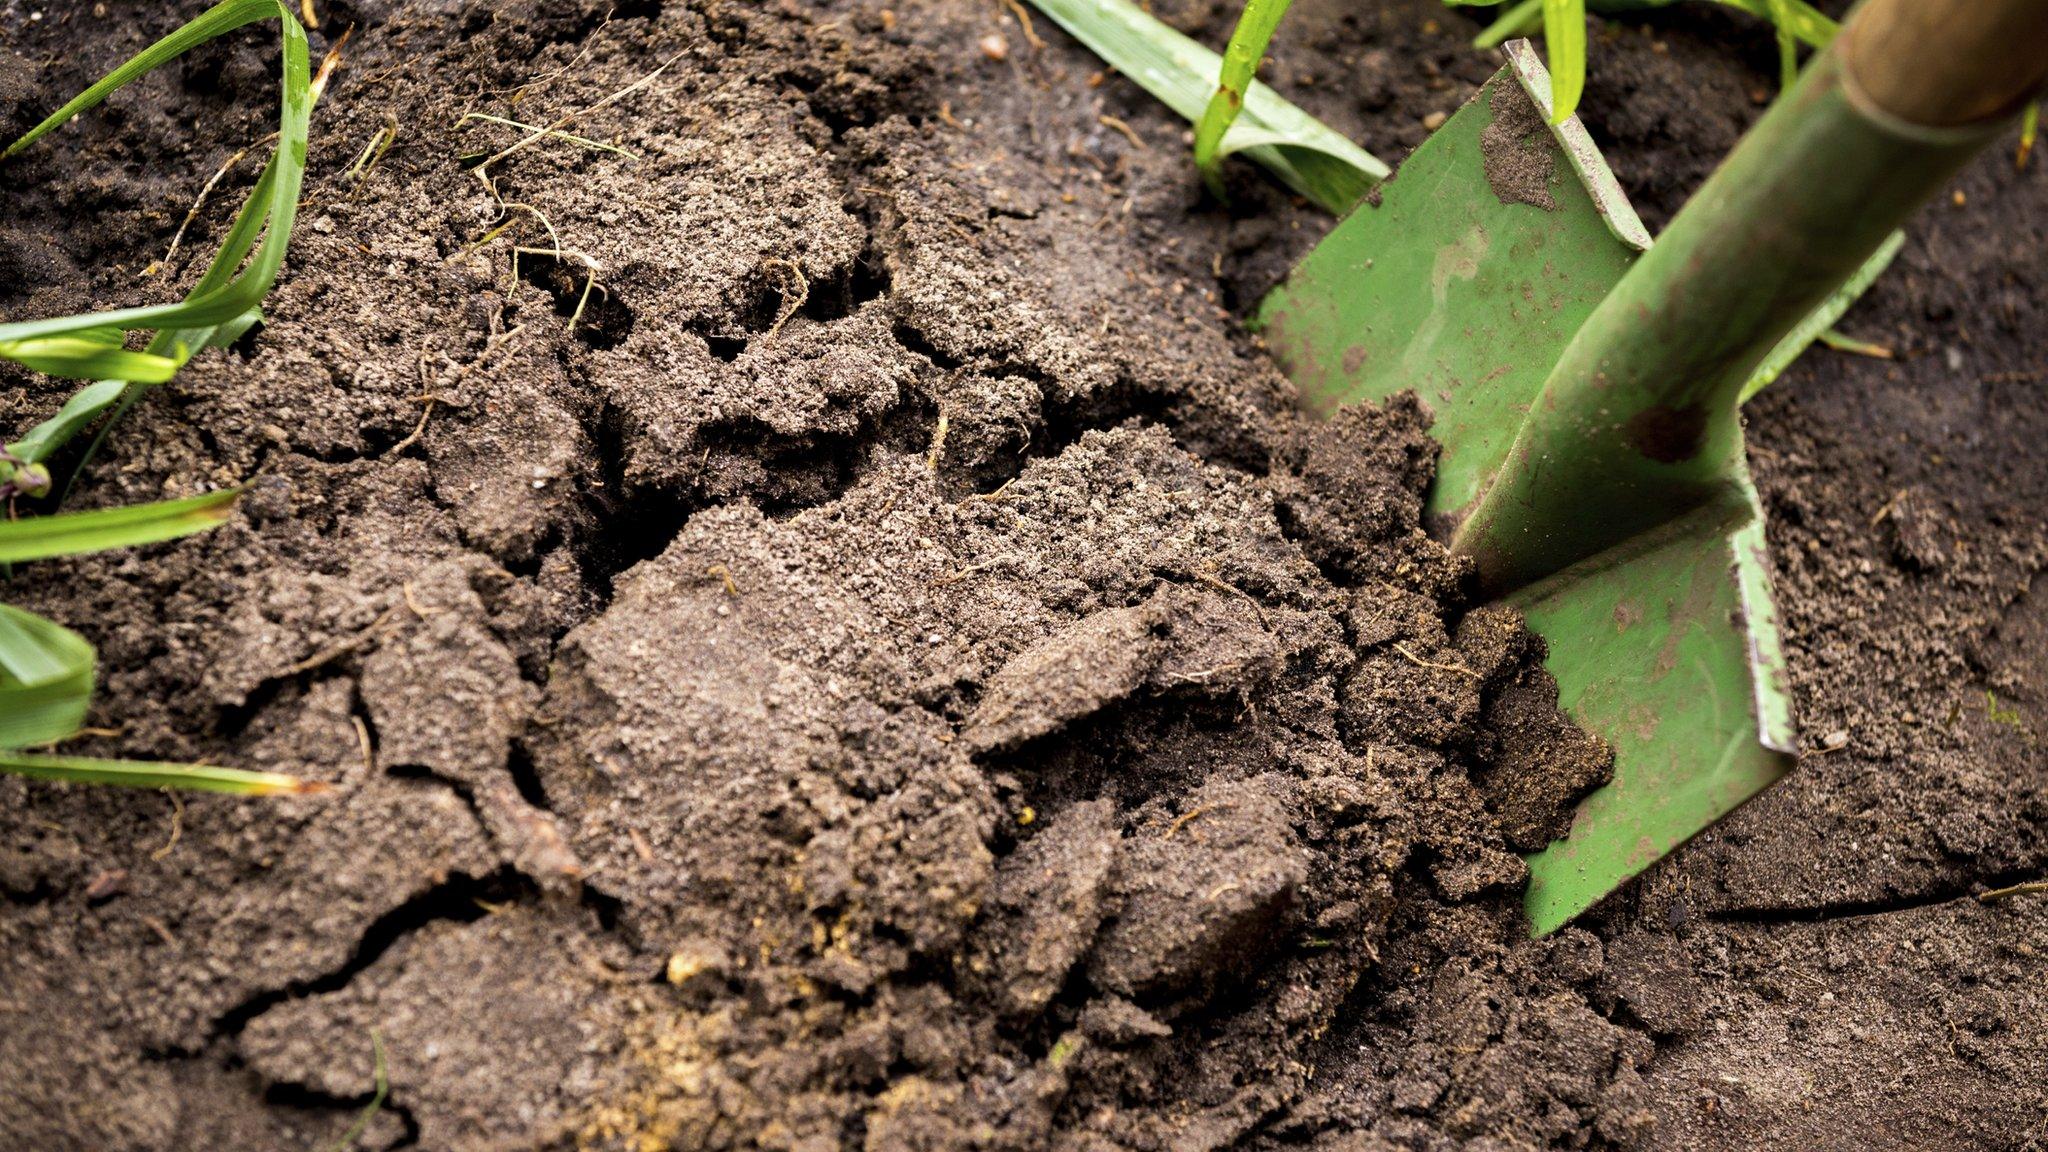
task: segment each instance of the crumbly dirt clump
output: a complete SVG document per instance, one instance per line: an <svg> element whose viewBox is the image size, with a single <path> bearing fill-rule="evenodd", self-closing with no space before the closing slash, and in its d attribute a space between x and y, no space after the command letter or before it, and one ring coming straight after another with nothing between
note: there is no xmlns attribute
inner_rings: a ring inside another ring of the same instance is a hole
<svg viewBox="0 0 2048 1152"><path fill-rule="evenodd" d="M1928 830L1870 822L1882 892L1840 878L1810 906L1796 836L1841 834L1821 795L1794 791L1794 847L1752 819L1545 942L1524 938L1521 861L1606 774L1606 751L1558 713L1541 646L1509 611L1464 602L1464 572L1419 524L1436 453L1413 397L1302 423L1290 389L1234 320L1328 222L1235 169L1234 214L1204 204L1172 117L1057 33L993 5L333 2L319 36L357 29L319 113L303 221L262 331L151 394L86 475L82 505L253 483L234 524L174 545L37 566L7 596L85 631L103 654L96 750L293 771L333 789L273 803L62 789L0 777L0 1146L129 1150L330 1146L387 1075L390 1097L357 1141L370 1149L1030 1149L1732 1147L1847 1131L1814 1087L1856 1092L1919 1139L2024 1147L2041 1043L2022 1023L2045 922L2035 905L1968 901L1969 885L2039 865L2044 817L2002 715L2037 725L2040 614L2020 588L2048 554L2017 512L1918 488L1885 505L1854 586L1921 587L1978 638L1912 648L2008 708L1950 730L2004 759ZM267 46L251 32L155 77L7 170L0 295L9 316L154 300L189 274L252 172L232 167L169 267L139 278L233 145L188 143L196 120L260 138L273 84ZM1486 76L1463 24L1422 2L1364 14L1303 3L1288 93L1392 157ZM1825 697L1827 671L1881 645L1823 559L1870 513L1795 429L1760 464L1794 591L1819 607L1788 612L1807 708L1852 731L1826 775L1890 750L1935 782L1953 758ZM1747 115L1738 68L1679 31L1677 54L1626 43L1587 99L1628 109L1594 130L1693 179L1733 127L1680 98L1621 100L1600 84L1682 93L1695 73ZM11 130L169 26L166 13L113 3L104 22L0 10L0 115ZM1872 1075L1940 1022L1929 1107ZM520 137L467 111L569 128L631 155L548 137L477 173L469 165ZM0 416L26 425L62 400L50 381L0 374ZM1161 8L1210 41L1227 33L1227 4ZM1764 874L1725 845L1757 841L1795 865ZM363 142L395 122L393 147L362 172ZM1667 157L1671 132L1707 142Z"/></svg>

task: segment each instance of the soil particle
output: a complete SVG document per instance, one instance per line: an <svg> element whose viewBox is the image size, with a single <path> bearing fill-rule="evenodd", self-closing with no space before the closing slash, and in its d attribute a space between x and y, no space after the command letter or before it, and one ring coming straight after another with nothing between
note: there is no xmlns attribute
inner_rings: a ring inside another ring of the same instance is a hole
<svg viewBox="0 0 2048 1152"><path fill-rule="evenodd" d="M1697 1029L1703 1021L1703 993L1690 961L1678 941L1667 935L1639 932L1620 937L1607 946L1599 993L1645 1025L1658 1036L1684 1035Z"/></svg>
<svg viewBox="0 0 2048 1152"><path fill-rule="evenodd" d="M1069 806L1001 863L997 872L988 930L978 938L967 965L989 988L999 1010L1008 1017L1024 1017L1042 1013L1091 944L1105 912L1105 893L1117 860L1121 833L1113 804L1098 800Z"/></svg>
<svg viewBox="0 0 2048 1152"><path fill-rule="evenodd" d="M1502 204L1526 204L1551 212L1558 206L1548 186L1555 174L1550 129L1542 114L1518 82L1505 82L1496 87L1488 105L1493 118L1480 134L1480 148L1487 182Z"/></svg>
<svg viewBox="0 0 2048 1152"><path fill-rule="evenodd" d="M1027 648L991 675L980 702L963 727L962 740L973 753L995 752L1059 729L1133 693L1148 677L1160 659L1161 642L1154 632L1159 612L1149 600L1143 605L1099 611Z"/></svg>
<svg viewBox="0 0 2048 1152"><path fill-rule="evenodd" d="M1152 1000L1239 977L1255 970L1282 935L1282 923L1307 872L1306 858L1286 819L1284 780L1259 776L1251 780L1209 786L1186 797L1184 811L1155 836L1143 829L1127 843L1118 861L1114 891L1120 909L1096 945L1087 974L1091 983L1103 990Z"/></svg>

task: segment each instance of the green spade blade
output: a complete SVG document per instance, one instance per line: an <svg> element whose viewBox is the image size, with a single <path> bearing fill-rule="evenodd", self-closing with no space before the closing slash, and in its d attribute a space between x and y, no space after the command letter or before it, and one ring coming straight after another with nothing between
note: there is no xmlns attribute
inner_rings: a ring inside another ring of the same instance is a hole
<svg viewBox="0 0 2048 1152"><path fill-rule="evenodd" d="M1828 323L1896 246L1892 231L2002 128L2048 70L2048 7L2005 0L1956 10L1945 23L1905 0L1869 0L1850 23L1872 28L1868 59L1895 99L1940 118L1927 127L1873 104L1835 47L1821 53L1649 247L1596 151L1571 122L1548 132L1548 83L1525 44L1508 46L1509 64L1383 185L1379 205L1354 211L1261 307L1267 343L1316 408L1415 388L1436 411L1444 461L1429 509L1451 527L1451 550L1472 559L1481 593L1517 604L1546 639L1563 709L1615 750L1613 780L1580 803L1568 835L1531 857L1526 909L1538 934L1551 931L1778 779L1792 764L1795 738L1758 505L1745 457L1738 402ZM1917 41L1936 34L1956 40L1938 68L1917 67Z"/></svg>
<svg viewBox="0 0 2048 1152"><path fill-rule="evenodd" d="M1506 460L1528 413L1566 349L1652 241L1578 120L1549 126L1548 76L1525 41L1506 45L1507 64L1380 187L1380 202L1350 214L1263 303L1257 318L1268 347L1315 411L1413 389L1429 404L1443 452L1427 508L1441 520L1455 520L1473 505ZM1792 765L1795 739L1756 502L1737 456L1719 496L1702 507L1672 506L1669 522L1506 597L1548 641L1547 669L1559 683L1561 708L1615 750L1613 781L1582 802L1567 836L1531 857L1526 907L1536 933L1548 933L1781 777Z"/></svg>
<svg viewBox="0 0 2048 1152"><path fill-rule="evenodd" d="M1433 434L1444 446L1428 510L1451 514L1470 504L1502 461L1528 408L1566 344L1652 240L1577 118L1548 125L1548 75L1525 40L1506 45L1507 64L1406 159L1378 191L1379 203L1360 207L1333 229L1263 301L1255 319L1271 353L1300 389L1305 406L1320 412L1413 389L1434 412Z"/></svg>
<svg viewBox="0 0 2048 1152"><path fill-rule="evenodd" d="M1559 704L1580 726L1603 737L1616 753L1614 779L1581 802L1568 835L1530 857L1525 907L1536 935L1550 932L1783 776L1795 760L1796 734L1767 568L1761 511L1746 479L1714 502L1506 598L1550 644L1545 666L1559 685Z"/></svg>

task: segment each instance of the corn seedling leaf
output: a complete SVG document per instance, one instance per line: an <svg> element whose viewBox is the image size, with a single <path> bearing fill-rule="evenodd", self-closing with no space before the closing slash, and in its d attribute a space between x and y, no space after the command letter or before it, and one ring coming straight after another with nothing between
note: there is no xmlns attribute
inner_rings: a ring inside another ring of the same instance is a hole
<svg viewBox="0 0 2048 1152"><path fill-rule="evenodd" d="M270 796L325 791L327 785L280 774L193 764L166 763L41 754L0 749L0 772L53 781L146 788L174 788L249 796Z"/></svg>
<svg viewBox="0 0 2048 1152"><path fill-rule="evenodd" d="M1521 0L1506 7L1498 17L1472 41L1473 47L1482 50L1497 48L1508 40L1529 35L1540 27L1543 0ZM1470 4L1472 0L1446 0L1447 5L1462 6Z"/></svg>
<svg viewBox="0 0 2048 1152"><path fill-rule="evenodd" d="M0 521L0 563L15 563L159 542L215 527L227 519L241 490L229 489L196 497L95 510Z"/></svg>
<svg viewBox="0 0 2048 1152"><path fill-rule="evenodd" d="M267 235L244 272L234 275L249 247L234 253L234 263L223 270L218 259L186 301L0 325L0 342L69 334L85 328L109 326L131 329L207 328L234 319L258 305L278 275L296 210L298 194L307 156L311 100L308 49L303 27L282 0L225 0L146 49L41 122L8 148L4 156L17 153L76 115L101 103L114 91L204 43L251 23L276 17L282 28L283 75L278 148L266 169L262 212L254 215L246 206L234 232L242 234L244 221L255 217L245 236L250 243L267 222ZM232 237L221 253L225 257L238 246ZM204 343L187 340L191 348Z"/></svg>
<svg viewBox="0 0 2048 1152"><path fill-rule="evenodd" d="M1239 114L1262 57L1291 0L1248 0L1225 49L1219 81L1195 129L1194 160L1207 188L1220 200L1225 199L1219 149L1226 133Z"/></svg>
<svg viewBox="0 0 2048 1152"><path fill-rule="evenodd" d="M1772 21L1781 34L1781 45L1786 34L1809 48L1824 47L1839 29L1839 23L1800 0L1715 0L1719 3ZM1595 10L1606 10L1597 1ZM1667 4L1675 0L1662 0Z"/></svg>
<svg viewBox="0 0 2048 1152"><path fill-rule="evenodd" d="M1245 91L1243 108L1216 148L1218 158L1240 153L1265 167L1290 188L1332 213L1344 213L1391 170L1385 164L1254 79ZM1222 73L1223 58L1139 9L1131 0L1031 0L1040 11L1116 69L1191 123L1201 120Z"/></svg>
<svg viewBox="0 0 2048 1152"><path fill-rule="evenodd" d="M1774 27L1780 60L1780 89L1788 89L1797 81L1798 69L1797 52L1798 42L1792 29L1790 12L1786 0L1764 0Z"/></svg>
<svg viewBox="0 0 2048 1152"><path fill-rule="evenodd" d="M94 380L114 378L152 384L168 381L181 365L176 359L114 345L73 334L0 342L0 357L48 375L74 379Z"/></svg>
<svg viewBox="0 0 2048 1152"><path fill-rule="evenodd" d="M1771 21L1777 32L1783 81L1788 86L1797 75L1796 42L1815 49L1825 45L1839 27L1837 23L1802 0L1714 0L1718 3ZM1475 48L1491 49L1514 37L1531 34L1537 27L1547 0L1520 0L1504 8L1499 16L1472 41ZM1584 0L1585 9L1606 15L1668 7L1682 0ZM1449 7L1490 5L1498 0L1443 0ZM1551 47L1553 72L1558 69L1557 48Z"/></svg>
<svg viewBox="0 0 2048 1152"><path fill-rule="evenodd" d="M249 24L275 18L280 24L282 73L278 145L205 272L182 302L0 324L0 354L49 374L92 379L51 417L11 444L0 464L0 480L22 491L21 476L111 410L100 436L140 396L142 387L167 380L196 350L234 341L261 319L260 306L282 268L307 160L310 113L318 92L310 73L305 30L284 0L225 0L147 48L37 125L0 155L13 155L139 77L200 45ZM316 789L290 777L209 767L28 754L19 749L53 743L78 732L91 699L96 653L84 638L42 617L0 603L0 771L48 779L262 794ZM226 516L238 493L230 491L185 500L0 523L0 561L10 562L159 541L216 525ZM140 353L125 346L130 331L149 331L152 337Z"/></svg>
<svg viewBox="0 0 2048 1152"><path fill-rule="evenodd" d="M14 748L52 742L69 736L83 724L93 685L95 654L90 644L77 634L46 619L6 604L0 604L0 748Z"/></svg>
<svg viewBox="0 0 2048 1152"><path fill-rule="evenodd" d="M370 1031L373 1056L373 1094L350 1127L326 1152L348 1152L381 1110L387 1097L389 1085L385 1050L381 1034L373 1027Z"/></svg>
<svg viewBox="0 0 2048 1152"><path fill-rule="evenodd" d="M1583 90L1586 65L1586 17L1584 0L1543 0L1545 45L1552 85L1552 124L1562 124L1574 114Z"/></svg>
<svg viewBox="0 0 2048 1152"><path fill-rule="evenodd" d="M1851 277L1787 334L1757 368L1740 393L1738 402L1746 402L1770 384L1811 344L1828 336L1829 330L1889 265L1905 244L1904 232L1894 232L1857 270Z"/></svg>

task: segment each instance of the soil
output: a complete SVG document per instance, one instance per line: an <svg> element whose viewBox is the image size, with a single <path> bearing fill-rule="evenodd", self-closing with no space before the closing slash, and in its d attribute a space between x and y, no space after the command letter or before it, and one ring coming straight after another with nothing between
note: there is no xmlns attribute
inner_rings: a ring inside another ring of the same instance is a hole
<svg viewBox="0 0 2048 1152"><path fill-rule="evenodd" d="M332 2L317 41L356 29L318 113L303 221L262 330L153 392L90 465L75 503L97 506L252 481L238 520L204 537L20 572L8 599L81 629L102 653L92 751L286 769L334 787L282 802L82 790L0 779L0 1147L47 1149L324 1148L344 1136L388 1066L389 1096L354 1143L362 1149L999 1149L2042 1148L2048 902L1976 894L2048 873L2047 433L2048 177L1994 147L1915 223L1906 252L1844 324L1895 359L1810 353L1750 409L1807 755L1791 778L1548 941L1525 939L1519 860L1605 772L1604 751L1557 713L1538 641L1511 614L1466 603L1461 569L1418 525L1435 454L1417 401L1308 421L1239 318L1331 222L1242 169L1228 210L1202 200L1182 124L1056 31L996 3ZM175 255L153 270L206 179L268 128L270 43L254 29L202 50L9 164L0 228L0 303L10 318L159 299L190 277L256 168L231 167ZM1695 5L1596 28L1584 119L1654 228L1769 99L1775 47L1753 21ZM1463 15L1420 1L1367 6L1302 0L1275 46L1274 85L1384 157L1398 158L1491 72ZM13 133L177 21L159 6L111 2L54 12L0 4L0 128ZM6 427L41 418L63 390L11 369L0 381ZM519 134L469 110L545 125L585 108L566 128L632 155L551 137L474 171ZM1228 33L1230 4L1176 2L1159 12L1214 45ZM387 125L395 142L367 172L356 161Z"/></svg>

